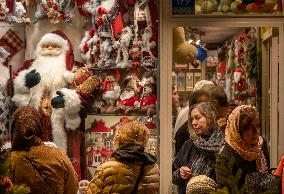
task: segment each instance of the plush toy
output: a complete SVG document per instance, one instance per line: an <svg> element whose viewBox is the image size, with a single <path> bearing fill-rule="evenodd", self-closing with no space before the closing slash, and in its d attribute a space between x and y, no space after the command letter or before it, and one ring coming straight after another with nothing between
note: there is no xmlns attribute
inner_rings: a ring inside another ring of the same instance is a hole
<svg viewBox="0 0 284 194"><path fill-rule="evenodd" d="M15 9L14 14L16 18L18 23L27 23L27 24L31 22L29 18L26 17L26 10L22 2L15 2Z"/></svg>
<svg viewBox="0 0 284 194"><path fill-rule="evenodd" d="M128 27L123 28L122 33L120 37L118 43L117 41L118 47L116 62L116 67L122 68L131 67L131 62L129 59L129 48L134 35L133 32L132 27L130 26L126 26Z"/></svg>
<svg viewBox="0 0 284 194"><path fill-rule="evenodd" d="M100 48L101 40L98 35L95 29L93 28L92 28L85 32L85 35L81 41L79 47L80 52L82 60L89 65L93 66L93 64L97 64L99 60L100 52Z"/></svg>
<svg viewBox="0 0 284 194"><path fill-rule="evenodd" d="M127 71L127 75L124 80L123 83L123 91L120 96L117 102L117 106L114 111L114 112L119 113L123 113L128 114L139 111L139 101L140 103L139 95L141 91L141 86L139 85L140 81L140 79L138 77L139 71L135 69L132 69Z"/></svg>
<svg viewBox="0 0 284 194"><path fill-rule="evenodd" d="M88 14L85 15L91 15L94 21L95 22L99 32L104 28L108 28L108 30L112 36L116 39L118 39L118 35L122 30L123 26L122 22L122 18L119 9L119 5L117 0L109 0L105 1L99 0L77 0L77 5L79 8L80 13L84 12Z"/></svg>
<svg viewBox="0 0 284 194"><path fill-rule="evenodd" d="M211 12L216 12L218 9L218 4L217 0L204 0L201 5L201 13L208 14L213 13Z"/></svg>
<svg viewBox="0 0 284 194"><path fill-rule="evenodd" d="M4 20L6 16L9 12L9 9L7 5L6 0L0 0L0 20Z"/></svg>
<svg viewBox="0 0 284 194"><path fill-rule="evenodd" d="M66 0L52 0L54 1L39 0L37 3L37 7L35 13L35 19L33 22L35 23L42 19L43 19L47 18L52 24L56 24L62 21L70 23L72 17L71 10L70 8L74 5L72 5Z"/></svg>
<svg viewBox="0 0 284 194"><path fill-rule="evenodd" d="M218 12L222 12L226 13L231 11L231 5L232 1L230 0L220 0L220 2L218 8Z"/></svg>
<svg viewBox="0 0 284 194"><path fill-rule="evenodd" d="M102 99L105 100L108 107L106 111L108 113L112 113L114 110L116 101L119 97L120 95L121 89L118 83L118 82L120 78L120 74L117 69L107 74L104 80L103 85L101 89L103 90Z"/></svg>
<svg viewBox="0 0 284 194"><path fill-rule="evenodd" d="M150 66L155 66L156 61L157 59L152 52L152 48L153 50L156 46L156 42L155 41L151 39L152 35L152 30L151 26L149 26L144 29L144 32L142 36L142 40L137 42L140 45L143 57L142 58L142 65L147 67Z"/></svg>
<svg viewBox="0 0 284 194"><path fill-rule="evenodd" d="M174 28L173 37L173 60L175 63L182 64L188 64L194 60L196 56L196 47L191 44L185 41L185 35L184 28L182 27L176 27L178 28Z"/></svg>
<svg viewBox="0 0 284 194"><path fill-rule="evenodd" d="M241 0L236 0L232 2L231 5L231 11L234 13L239 13L243 10L239 9L239 5L243 4L242 3Z"/></svg>
<svg viewBox="0 0 284 194"><path fill-rule="evenodd" d="M87 194L87 190L89 187L89 183L91 183L87 180L81 180L79 183L79 189L77 193L78 194Z"/></svg>
<svg viewBox="0 0 284 194"><path fill-rule="evenodd" d="M138 43L133 43L133 45L130 51L129 50L129 54L132 59L132 65L133 67L137 67L141 65L141 61L142 53L140 46L139 47Z"/></svg>
<svg viewBox="0 0 284 194"><path fill-rule="evenodd" d="M241 79L243 75L244 71L242 67L241 68L239 64L237 64L235 69L234 72L234 81L236 84L239 83L239 82Z"/></svg>
<svg viewBox="0 0 284 194"><path fill-rule="evenodd" d="M155 75L153 71L148 71L150 72L146 72L141 81L141 85L143 88L143 90L140 101L140 107L143 113L145 113L149 116L155 115L156 111L157 97L156 92L156 88Z"/></svg>

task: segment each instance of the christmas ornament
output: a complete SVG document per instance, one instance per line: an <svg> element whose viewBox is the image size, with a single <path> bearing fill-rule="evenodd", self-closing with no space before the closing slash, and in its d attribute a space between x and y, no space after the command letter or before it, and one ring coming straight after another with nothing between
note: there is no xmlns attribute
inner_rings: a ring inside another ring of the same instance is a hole
<svg viewBox="0 0 284 194"><path fill-rule="evenodd" d="M35 23L39 21L39 20L47 18L51 23L56 24L62 21L69 23L71 23L72 13L71 15L70 6L71 6L69 1L67 0L37 0L36 5L37 3L37 7L35 13L35 20L32 22Z"/></svg>
<svg viewBox="0 0 284 194"><path fill-rule="evenodd" d="M196 50L197 55L196 53L196 59L202 61L206 59L207 55L207 50L206 49L202 47L198 47Z"/></svg>
<svg viewBox="0 0 284 194"><path fill-rule="evenodd" d="M237 67L236 69L235 67L234 75L234 79L235 83L238 83L243 75L244 71L242 67Z"/></svg>
<svg viewBox="0 0 284 194"><path fill-rule="evenodd" d="M120 78L120 74L118 70L112 70L114 71L107 72L107 74L104 79L102 87L103 94L102 95L102 99L105 100L106 103L108 108L107 108L106 112L108 113L112 113L114 111L115 105L116 102L120 95L121 90L120 86L118 82Z"/></svg>
<svg viewBox="0 0 284 194"><path fill-rule="evenodd" d="M134 42L130 51L129 52L129 56L131 57L132 61L132 67L137 67L141 65L142 53L141 49L137 42Z"/></svg>
<svg viewBox="0 0 284 194"><path fill-rule="evenodd" d="M107 28L108 33L115 39L118 39L119 35L122 31L123 26L120 12L120 8L118 2L115 0L102 1L100 0L89 0L81 1L77 0L77 4L79 5L79 11L82 7L82 12L84 12L92 16L93 24L97 26L98 35L99 34L104 30Z"/></svg>
<svg viewBox="0 0 284 194"><path fill-rule="evenodd" d="M237 84L237 89L240 93L241 92L245 89L245 85L246 83L244 79L242 77L239 82Z"/></svg>
<svg viewBox="0 0 284 194"><path fill-rule="evenodd" d="M191 65L195 68L199 68L197 67L201 64L196 60L192 61Z"/></svg>
<svg viewBox="0 0 284 194"><path fill-rule="evenodd" d="M142 65L146 67L155 67L157 58L154 55L153 50L156 46L156 42L155 41L151 39L152 35L152 28L149 26L144 29L144 32L142 36L142 40L137 42L140 45L143 57L142 58Z"/></svg>
<svg viewBox="0 0 284 194"><path fill-rule="evenodd" d="M116 61L116 67L122 68L131 67L132 65L130 60L129 59L129 51L130 45L134 36L132 27L128 26L124 28L123 27L122 33L119 39L116 43L118 46L117 56Z"/></svg>
<svg viewBox="0 0 284 194"><path fill-rule="evenodd" d="M216 69L217 79L220 80L224 78L226 71L226 67L224 63L222 62L220 62L217 67Z"/></svg>

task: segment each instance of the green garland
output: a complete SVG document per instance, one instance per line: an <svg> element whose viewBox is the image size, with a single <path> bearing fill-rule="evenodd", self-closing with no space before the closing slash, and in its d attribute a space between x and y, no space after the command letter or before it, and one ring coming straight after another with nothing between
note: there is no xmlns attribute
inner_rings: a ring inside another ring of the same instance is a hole
<svg viewBox="0 0 284 194"><path fill-rule="evenodd" d="M30 193L30 189L24 185L18 185L12 184L11 180L10 182L12 176L8 169L10 157L8 156L10 156L8 152L2 151L0 154L0 193L3 194L26 194Z"/></svg>

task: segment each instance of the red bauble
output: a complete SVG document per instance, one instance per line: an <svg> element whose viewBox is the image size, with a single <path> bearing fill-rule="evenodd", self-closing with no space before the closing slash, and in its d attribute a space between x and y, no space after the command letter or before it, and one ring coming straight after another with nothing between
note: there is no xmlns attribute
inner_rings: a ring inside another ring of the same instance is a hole
<svg viewBox="0 0 284 194"><path fill-rule="evenodd" d="M100 17L96 20L96 24L99 26L103 25L104 21L103 23L103 19L104 18Z"/></svg>
<svg viewBox="0 0 284 194"><path fill-rule="evenodd" d="M244 90L245 88L245 81L246 80L242 79L237 83L237 90L240 92Z"/></svg>
<svg viewBox="0 0 284 194"><path fill-rule="evenodd" d="M199 65L198 61L195 60L191 63L194 68L197 68Z"/></svg>
<svg viewBox="0 0 284 194"><path fill-rule="evenodd" d="M252 96L256 96L257 89L254 87L252 88L250 88L248 92L248 95L254 97Z"/></svg>

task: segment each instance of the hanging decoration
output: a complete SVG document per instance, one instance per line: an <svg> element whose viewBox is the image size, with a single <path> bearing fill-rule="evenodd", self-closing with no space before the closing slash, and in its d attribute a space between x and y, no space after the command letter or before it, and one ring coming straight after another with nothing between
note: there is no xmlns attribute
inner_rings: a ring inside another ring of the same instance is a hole
<svg viewBox="0 0 284 194"><path fill-rule="evenodd" d="M71 6L69 1L67 0L37 0L36 3L35 20L32 22L35 23L42 19L48 19L52 24L56 24L62 21L69 23L71 23L72 14L71 13Z"/></svg>
<svg viewBox="0 0 284 194"><path fill-rule="evenodd" d="M199 47L195 49L197 50L196 51L197 55L196 56L197 60L204 61L206 59L207 55L207 50L203 47Z"/></svg>

